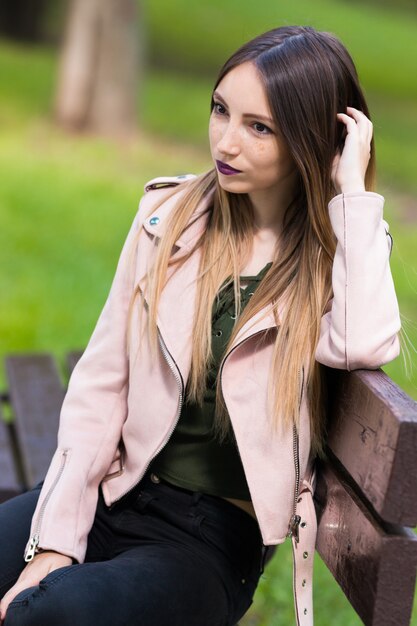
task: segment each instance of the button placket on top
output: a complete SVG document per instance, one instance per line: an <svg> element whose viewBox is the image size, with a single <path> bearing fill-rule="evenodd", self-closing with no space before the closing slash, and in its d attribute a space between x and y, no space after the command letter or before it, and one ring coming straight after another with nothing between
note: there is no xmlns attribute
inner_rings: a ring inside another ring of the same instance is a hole
<svg viewBox="0 0 417 626"><path fill-rule="evenodd" d="M222 288L226 281L224 281L221 287L220 295L214 300L212 311L212 351L216 362L219 363L222 357L232 330L236 320L234 306L234 298L233 283L230 283L224 290ZM241 303L240 314L242 312L260 282L272 264L270 261L256 276L240 276L241 280L249 281L245 289L241 290Z"/></svg>

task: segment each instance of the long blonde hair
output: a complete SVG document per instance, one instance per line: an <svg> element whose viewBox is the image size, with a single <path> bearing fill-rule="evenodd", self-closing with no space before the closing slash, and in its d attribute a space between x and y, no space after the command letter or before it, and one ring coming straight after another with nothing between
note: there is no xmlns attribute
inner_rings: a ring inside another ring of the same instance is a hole
<svg viewBox="0 0 417 626"><path fill-rule="evenodd" d="M157 350L157 314L159 298L164 287L168 267L174 263L183 264L196 249L201 247L201 260L198 277L192 345L192 361L187 387L190 400L202 402L206 386L206 378L211 359L211 310L220 286L227 279L233 282L237 319L226 349L227 353L242 326L264 307L272 307L277 325L268 384L273 427L299 425L300 369L308 362L309 366L304 375L310 414L312 453L322 455L325 436L325 392L323 368L314 358L320 331L320 321L332 295L331 275L336 243L328 212L328 202L337 193L331 181L331 166L337 148L342 145L344 125L336 119L336 113L345 111L347 106L354 106L370 116L352 59L343 45L334 35L306 26L285 26L268 31L245 44L234 53L221 69L213 90L230 70L246 61L254 62L263 83L274 119L297 166L298 182L294 198L286 210L282 232L272 265L240 316L240 272L249 258L254 234L254 214L249 195L228 193L219 185L216 168L183 183L168 195L183 191L169 216L167 227L158 243L154 263L147 277L149 336L153 350ZM206 230L188 253L176 261L171 258L174 245L202 200L211 192L212 198ZM218 378L216 392L215 431L221 441L231 429ZM375 190L375 153L372 139L370 159L365 179L366 190ZM285 301L285 308L281 320L278 315L278 304ZM137 290L130 303L130 312L137 299Z"/></svg>

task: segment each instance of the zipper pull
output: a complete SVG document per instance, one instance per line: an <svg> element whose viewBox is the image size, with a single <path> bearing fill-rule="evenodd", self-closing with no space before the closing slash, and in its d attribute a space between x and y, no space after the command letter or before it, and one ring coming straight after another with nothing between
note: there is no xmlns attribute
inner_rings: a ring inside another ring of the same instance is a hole
<svg viewBox="0 0 417 626"><path fill-rule="evenodd" d="M25 562L30 562L34 557L37 550L36 550L39 543L39 536L40 535L36 534L35 535L31 537L28 543L28 546L25 552L24 558Z"/></svg>
<svg viewBox="0 0 417 626"><path fill-rule="evenodd" d="M289 525L289 530L287 536L290 537L294 536L297 544L298 542L299 544L299 525L301 520L301 516L296 514L297 515L293 515Z"/></svg>

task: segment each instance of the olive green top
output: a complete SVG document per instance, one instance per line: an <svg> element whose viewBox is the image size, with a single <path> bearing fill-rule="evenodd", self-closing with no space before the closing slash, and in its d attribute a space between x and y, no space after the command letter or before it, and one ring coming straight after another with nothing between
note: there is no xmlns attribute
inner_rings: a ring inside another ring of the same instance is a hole
<svg viewBox="0 0 417 626"><path fill-rule="evenodd" d="M187 401L187 393L177 425L170 438L166 444L153 460L150 466L158 476L178 486L215 495L246 500L251 500L250 494L233 431L231 435L221 444L212 431L214 415L216 375L223 356L225 348L235 323L233 283L221 291L214 301L212 311L212 341L213 365L209 371L203 405ZM242 288L241 299L241 312L273 262L269 262L256 276L240 276L241 280L249 281L246 288Z"/></svg>

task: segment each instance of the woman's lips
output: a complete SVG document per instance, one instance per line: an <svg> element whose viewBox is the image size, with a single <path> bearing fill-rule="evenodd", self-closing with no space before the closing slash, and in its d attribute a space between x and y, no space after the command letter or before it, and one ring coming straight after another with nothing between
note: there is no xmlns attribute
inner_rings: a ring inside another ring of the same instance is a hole
<svg viewBox="0 0 417 626"><path fill-rule="evenodd" d="M240 173L242 172L220 161L216 160L216 164L219 171L224 174L226 175L230 175Z"/></svg>

